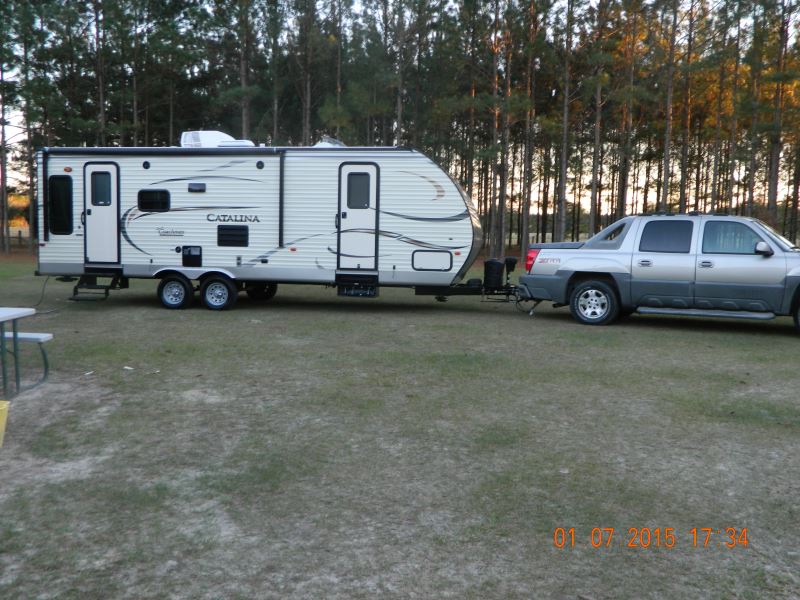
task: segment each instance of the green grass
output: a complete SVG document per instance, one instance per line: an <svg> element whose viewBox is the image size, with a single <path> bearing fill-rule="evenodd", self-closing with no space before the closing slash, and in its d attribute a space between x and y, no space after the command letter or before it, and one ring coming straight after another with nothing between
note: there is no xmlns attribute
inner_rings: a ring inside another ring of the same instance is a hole
<svg viewBox="0 0 800 600"><path fill-rule="evenodd" d="M242 297L234 310L216 314L196 306L183 312L160 309L152 282L140 281L100 303L69 303L70 285L50 280L37 316L24 322L24 330L52 332L50 383L12 400L5 446L0 453L0 597L371 598L377 597L542 598L793 598L800 587L798 572L800 419L795 358L800 338L787 318L761 323L631 317L611 327L580 327L565 311L542 306L532 318L508 305L482 303L476 298L453 298L444 304L388 288L375 300L339 299L331 289L282 285L273 301L261 306ZM589 535L593 527L614 527L617 540L627 541L628 527L675 528L675 548L591 548ZM0 264L2 305L32 306L40 298L44 279L32 277L33 263ZM691 527L748 527L749 548L691 547ZM552 543L554 527L576 528L576 548L556 549ZM35 348L24 348L23 372L34 378L39 360Z"/></svg>

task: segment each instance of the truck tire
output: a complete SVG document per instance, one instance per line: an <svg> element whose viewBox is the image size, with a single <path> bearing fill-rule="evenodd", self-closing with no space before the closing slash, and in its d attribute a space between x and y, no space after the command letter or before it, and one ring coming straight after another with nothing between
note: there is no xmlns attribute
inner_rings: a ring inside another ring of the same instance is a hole
<svg viewBox="0 0 800 600"><path fill-rule="evenodd" d="M793 314L795 326L799 333L800 331L800 301L796 303Z"/></svg>
<svg viewBox="0 0 800 600"><path fill-rule="evenodd" d="M267 301L271 299L275 296L278 287L276 283L250 282L245 287L245 291L250 299L258 301Z"/></svg>
<svg viewBox="0 0 800 600"><path fill-rule="evenodd" d="M185 276L176 273L163 277L158 285L157 294L159 299L164 307L170 309L181 309L185 308L191 303L194 293L194 289L191 283Z"/></svg>
<svg viewBox="0 0 800 600"><path fill-rule="evenodd" d="M603 281L593 280L588 280L577 283L570 294L570 312L579 323L590 325L608 325L618 318L620 310L619 303L616 292L610 284Z"/></svg>
<svg viewBox="0 0 800 600"><path fill-rule="evenodd" d="M212 275L203 280L200 290L201 299L206 308L213 310L223 310L232 307L236 301L238 293L236 285L227 277L220 275Z"/></svg>

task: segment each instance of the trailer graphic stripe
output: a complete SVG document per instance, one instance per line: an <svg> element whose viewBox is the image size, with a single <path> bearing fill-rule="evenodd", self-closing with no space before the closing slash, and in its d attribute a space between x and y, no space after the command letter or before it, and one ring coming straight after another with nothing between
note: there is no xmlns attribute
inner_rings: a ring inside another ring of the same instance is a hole
<svg viewBox="0 0 800 600"><path fill-rule="evenodd" d="M262 180L238 177L215 175L194 175L196 176L187 177L171 178L153 182L149 185L156 185L169 182L188 181L192 181L202 179L221 179L243 181L262 183L264 183Z"/></svg>
<svg viewBox="0 0 800 600"><path fill-rule="evenodd" d="M384 230L380 230L376 233L381 236L394 239L398 241L412 245L430 249L445 250L455 250L468 247L464 245L458 246L449 246L436 244L411 238L403 234ZM364 228L361 229L355 228L340 231L343 233L361 233L374 234L375 230Z"/></svg>
<svg viewBox="0 0 800 600"><path fill-rule="evenodd" d="M470 213L466 210L459 214L443 217L424 217L407 215L381 210L380 213L389 215L409 220L425 222L453 222L463 220L470 217Z"/></svg>
<svg viewBox="0 0 800 600"><path fill-rule="evenodd" d="M212 172L221 169L230 168L237 165L242 164L249 162L245 160L232 160L227 163L214 168L206 169L201 169L200 172Z"/></svg>
<svg viewBox="0 0 800 600"><path fill-rule="evenodd" d="M122 218L122 221L120 229L123 237L132 247L145 254L152 256L152 255L141 248L134 243L130 237L127 230L127 226L130 220L134 220L139 217L131 218L130 214L139 209L136 207L132 207L125 212ZM147 214L156 214L154 213L144 213Z"/></svg>
<svg viewBox="0 0 800 600"><path fill-rule="evenodd" d="M434 188L436 192L436 196L432 200L434 201L443 199L445 196L445 190L443 186L434 180L426 176L421 174L408 171L399 171L403 173L416 176L426 181L431 184Z"/></svg>

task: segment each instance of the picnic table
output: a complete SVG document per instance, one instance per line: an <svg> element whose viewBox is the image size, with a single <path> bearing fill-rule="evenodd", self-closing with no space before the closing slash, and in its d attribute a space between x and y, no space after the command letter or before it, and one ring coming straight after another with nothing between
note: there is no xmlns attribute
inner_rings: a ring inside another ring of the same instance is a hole
<svg viewBox="0 0 800 600"><path fill-rule="evenodd" d="M18 320L35 314L36 310L32 308L8 307L0 307L0 360L2 372L3 398L9 398L9 389L8 368L7 359L8 355L12 355L14 360L14 368L15 394L20 392L20 365ZM9 321L11 325L10 339L11 341L11 349L7 349L6 334L6 325Z"/></svg>

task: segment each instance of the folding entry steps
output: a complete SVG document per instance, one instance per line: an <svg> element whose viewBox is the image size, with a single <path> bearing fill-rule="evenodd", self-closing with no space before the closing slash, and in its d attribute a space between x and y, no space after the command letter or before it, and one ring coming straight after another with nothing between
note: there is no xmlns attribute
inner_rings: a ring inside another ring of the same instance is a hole
<svg viewBox="0 0 800 600"><path fill-rule="evenodd" d="M73 294L70 300L75 301L90 301L103 300L107 299L111 290L127 289L129 286L129 279L119 274L112 275L82 275L73 289ZM111 279L107 284L97 282L100 277Z"/></svg>

